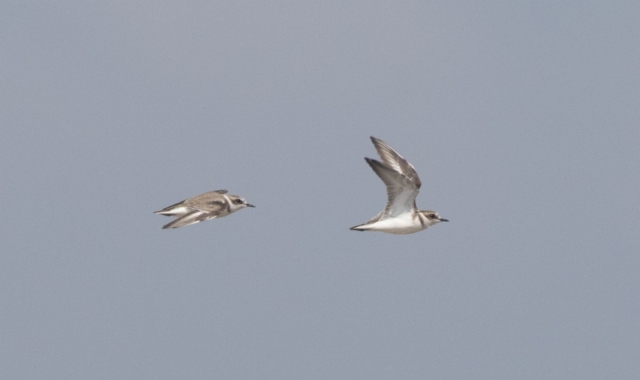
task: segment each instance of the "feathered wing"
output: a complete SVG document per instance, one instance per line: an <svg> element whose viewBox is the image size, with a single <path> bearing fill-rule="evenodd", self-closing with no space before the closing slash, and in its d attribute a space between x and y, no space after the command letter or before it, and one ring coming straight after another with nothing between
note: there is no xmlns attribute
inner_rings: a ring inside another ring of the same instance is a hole
<svg viewBox="0 0 640 380"><path fill-rule="evenodd" d="M229 206L225 199L219 196L219 193L211 192L190 199L185 202L185 205L191 209L194 209L217 214Z"/></svg>
<svg viewBox="0 0 640 380"><path fill-rule="evenodd" d="M172 211L178 208L182 207L187 200L184 200L174 204L166 207L161 210L155 212L153 213L168 216L174 216L174 214Z"/></svg>
<svg viewBox="0 0 640 380"><path fill-rule="evenodd" d="M193 224L210 219L216 218L216 215L198 210L194 210L186 214L163 226L163 229L173 228L177 228Z"/></svg>
<svg viewBox="0 0 640 380"><path fill-rule="evenodd" d="M365 158L366 161L385 184L387 189L388 202L382 214L378 219L383 220L389 217L394 217L414 210L415 206L415 199L419 191L414 181L402 174L374 159Z"/></svg>
<svg viewBox="0 0 640 380"><path fill-rule="evenodd" d="M223 199L222 195L223 195L229 192L226 190L218 190L214 191L210 191L188 199L185 201L185 205L189 207L197 207L198 205L205 204L211 201L219 200Z"/></svg>
<svg viewBox="0 0 640 380"><path fill-rule="evenodd" d="M421 183L419 176L412 165L385 142L370 135L370 137L384 165L395 171L404 175L408 180L412 182L416 189L420 189Z"/></svg>
<svg viewBox="0 0 640 380"><path fill-rule="evenodd" d="M212 191L202 194L202 195L210 193L215 193L223 195L228 193L228 190L224 189L222 190L218 190Z"/></svg>

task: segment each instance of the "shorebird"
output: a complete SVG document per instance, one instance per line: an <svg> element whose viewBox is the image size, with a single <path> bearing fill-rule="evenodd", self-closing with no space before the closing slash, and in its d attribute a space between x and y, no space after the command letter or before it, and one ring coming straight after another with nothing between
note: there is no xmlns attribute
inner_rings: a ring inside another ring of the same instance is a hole
<svg viewBox="0 0 640 380"><path fill-rule="evenodd" d="M177 203L154 213L169 216L176 216L176 219L162 227L163 229L172 228L177 228L216 218L220 218L231 214L243 208L256 206L247 203L245 199L236 195L227 195L228 190L217 190L204 193Z"/></svg>
<svg viewBox="0 0 640 380"><path fill-rule="evenodd" d="M421 231L440 222L448 222L448 220L441 217L436 211L426 210L418 210L415 201L421 186L421 182L417 173L412 165L393 149L383 141L371 136L372 141L380 157L382 162L365 157L366 161L385 184L387 189L388 200L385 209L365 223L350 228L351 230L364 231L376 231L394 234L408 234Z"/></svg>

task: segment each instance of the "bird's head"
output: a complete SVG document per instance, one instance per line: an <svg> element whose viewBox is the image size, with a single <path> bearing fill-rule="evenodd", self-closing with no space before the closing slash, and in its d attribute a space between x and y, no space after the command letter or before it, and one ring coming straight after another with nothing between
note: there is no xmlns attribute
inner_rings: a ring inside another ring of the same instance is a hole
<svg viewBox="0 0 640 380"><path fill-rule="evenodd" d="M450 221L439 216L438 212L430 210L422 210L424 211L420 211L424 217L428 220L433 224L435 224L441 222L446 222Z"/></svg>
<svg viewBox="0 0 640 380"><path fill-rule="evenodd" d="M234 195L230 195L228 196L231 201L230 206L231 211L236 211L242 208L251 207L255 207L254 205L247 203L245 199L239 196Z"/></svg>

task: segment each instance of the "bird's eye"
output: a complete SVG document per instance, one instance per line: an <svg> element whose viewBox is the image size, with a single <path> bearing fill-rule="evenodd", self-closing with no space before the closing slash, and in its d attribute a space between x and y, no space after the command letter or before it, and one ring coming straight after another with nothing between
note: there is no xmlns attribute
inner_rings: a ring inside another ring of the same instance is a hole
<svg viewBox="0 0 640 380"><path fill-rule="evenodd" d="M242 204L244 202L240 199L236 199L235 201L234 199L234 203L238 204Z"/></svg>
<svg viewBox="0 0 640 380"><path fill-rule="evenodd" d="M436 217L436 215L434 214L429 214L429 216L428 214L429 218L435 219Z"/></svg>

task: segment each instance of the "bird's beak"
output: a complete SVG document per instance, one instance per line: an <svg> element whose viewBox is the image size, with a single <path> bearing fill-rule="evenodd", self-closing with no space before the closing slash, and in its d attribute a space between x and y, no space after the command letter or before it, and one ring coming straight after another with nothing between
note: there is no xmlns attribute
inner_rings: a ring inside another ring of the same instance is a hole
<svg viewBox="0 0 640 380"><path fill-rule="evenodd" d="M440 218L440 221L443 222L449 222L449 220L448 219Z"/></svg>
<svg viewBox="0 0 640 380"><path fill-rule="evenodd" d="M249 207L255 208L255 206L251 204L248 204L247 202L246 206Z"/></svg>

